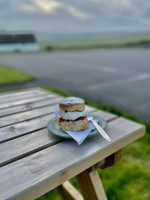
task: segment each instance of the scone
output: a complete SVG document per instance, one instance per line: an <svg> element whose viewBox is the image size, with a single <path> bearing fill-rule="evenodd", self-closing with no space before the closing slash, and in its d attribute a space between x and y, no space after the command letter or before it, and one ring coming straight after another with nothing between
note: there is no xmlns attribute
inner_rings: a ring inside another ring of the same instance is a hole
<svg viewBox="0 0 150 200"><path fill-rule="evenodd" d="M84 111L85 109L85 107L84 100L83 100L79 98L73 97L69 97L64 99L60 102L59 106L60 110L62 110L66 112L67 111L74 111L72 112L77 111Z"/></svg>
<svg viewBox="0 0 150 200"><path fill-rule="evenodd" d="M74 97L70 97L62 100L59 105L59 113L60 117L58 119L58 123L60 127L64 130L73 131L80 131L84 130L88 128L88 119L86 114L84 100L83 100L79 98Z"/></svg>

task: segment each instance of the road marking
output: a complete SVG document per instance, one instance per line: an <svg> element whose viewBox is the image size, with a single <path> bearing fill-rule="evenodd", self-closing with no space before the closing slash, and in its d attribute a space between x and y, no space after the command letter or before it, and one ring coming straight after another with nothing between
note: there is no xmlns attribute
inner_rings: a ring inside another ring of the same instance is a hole
<svg viewBox="0 0 150 200"><path fill-rule="evenodd" d="M118 80L105 83L99 83L91 85L87 87L89 90L95 90L108 87L119 85L124 84L130 83L143 80L149 78L150 78L150 74L145 74L147 73L139 75L132 77L128 77L130 78Z"/></svg>
<svg viewBox="0 0 150 200"><path fill-rule="evenodd" d="M84 62L76 63L73 61L66 59L68 60L62 60L64 59L60 60L60 63L64 65L68 65L73 66L71 65L76 65L76 67L85 69L96 70L104 72L117 74L124 73L122 74L130 73L128 72L114 68L115 67L102 66L98 64L88 63ZM96 68L94 67L95 65L96 67Z"/></svg>

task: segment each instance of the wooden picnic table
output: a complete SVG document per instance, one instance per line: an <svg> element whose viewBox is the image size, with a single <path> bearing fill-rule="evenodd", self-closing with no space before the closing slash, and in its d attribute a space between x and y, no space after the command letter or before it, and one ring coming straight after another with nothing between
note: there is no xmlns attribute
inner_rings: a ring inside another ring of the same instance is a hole
<svg viewBox="0 0 150 200"><path fill-rule="evenodd" d="M99 135L87 139L79 146L74 140L58 138L49 133L46 127L48 121L54 116L53 112L62 97L38 88L27 90L11 93L1 94L0 97L0 200L8 199L25 200L35 199L49 191L57 187L61 195L66 199L79 199L100 200L106 200L107 198L97 171L98 166L102 169L106 168L120 160L121 153L120 149L144 135L145 131L145 127L142 125L115 115L87 106L89 111L100 115L107 120L108 124L106 130L107 134L112 138L112 142L108 142ZM67 181L76 175L82 192L82 195Z"/></svg>

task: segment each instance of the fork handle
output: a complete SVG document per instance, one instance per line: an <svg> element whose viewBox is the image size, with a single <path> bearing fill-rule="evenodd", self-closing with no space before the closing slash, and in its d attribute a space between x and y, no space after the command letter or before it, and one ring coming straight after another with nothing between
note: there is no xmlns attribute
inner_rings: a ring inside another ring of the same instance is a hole
<svg viewBox="0 0 150 200"><path fill-rule="evenodd" d="M93 120L91 120L94 125L98 131L106 140L110 142L111 141L113 141L111 139L101 127Z"/></svg>

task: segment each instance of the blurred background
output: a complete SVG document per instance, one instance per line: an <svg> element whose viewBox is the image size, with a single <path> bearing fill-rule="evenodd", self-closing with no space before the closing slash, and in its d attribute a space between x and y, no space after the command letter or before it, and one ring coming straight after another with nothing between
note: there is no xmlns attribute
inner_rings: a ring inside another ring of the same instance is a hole
<svg viewBox="0 0 150 200"><path fill-rule="evenodd" d="M142 139L129 146L125 151L124 160L115 168L106 170L102 173L102 177L109 199L114 200L150 200L150 194L149 189L150 173L149 155L150 151L149 145L150 119L150 50L150 0L82 0L60 0L0 0L0 92L28 88L36 86L45 88L51 91L66 95L67 94L81 97L89 100L91 105L95 105L100 108L145 124L147 128L147 135ZM39 198L42 199L61 199L55 190ZM76 180L72 179L73 184L77 185Z"/></svg>

